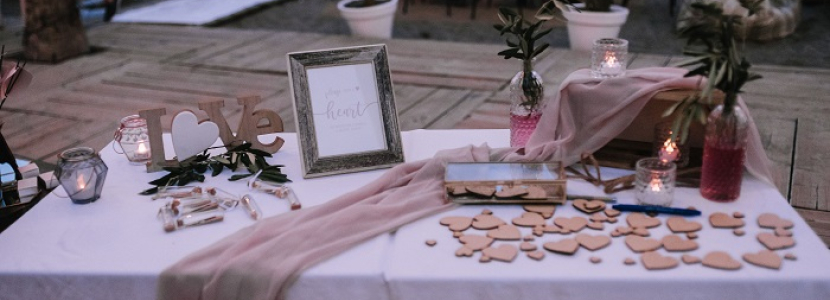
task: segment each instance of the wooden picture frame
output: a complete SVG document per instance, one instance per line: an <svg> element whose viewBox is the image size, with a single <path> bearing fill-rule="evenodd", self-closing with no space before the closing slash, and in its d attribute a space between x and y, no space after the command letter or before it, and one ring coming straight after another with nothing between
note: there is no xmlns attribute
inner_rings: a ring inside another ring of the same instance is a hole
<svg viewBox="0 0 830 300"><path fill-rule="evenodd" d="M297 132L304 178L309 178L389 167L404 161L402 146L392 83L385 44L290 53L287 57Z"/></svg>

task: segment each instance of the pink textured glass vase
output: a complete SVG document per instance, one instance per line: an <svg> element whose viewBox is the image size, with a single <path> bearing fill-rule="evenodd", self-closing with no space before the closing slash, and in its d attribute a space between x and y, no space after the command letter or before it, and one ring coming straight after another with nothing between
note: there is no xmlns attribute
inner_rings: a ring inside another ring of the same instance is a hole
<svg viewBox="0 0 830 300"><path fill-rule="evenodd" d="M702 196L710 200L720 202L730 202L736 200L740 195L747 140L748 123L745 113L737 106L727 113L721 104L709 115L706 130L700 190Z"/></svg>
<svg viewBox="0 0 830 300"><path fill-rule="evenodd" d="M511 101L510 114L510 127L511 135L510 146L519 148L525 146L529 138L536 128L538 122L541 118L545 103L543 84L541 77L536 71L521 71L514 76L510 84L510 97Z"/></svg>

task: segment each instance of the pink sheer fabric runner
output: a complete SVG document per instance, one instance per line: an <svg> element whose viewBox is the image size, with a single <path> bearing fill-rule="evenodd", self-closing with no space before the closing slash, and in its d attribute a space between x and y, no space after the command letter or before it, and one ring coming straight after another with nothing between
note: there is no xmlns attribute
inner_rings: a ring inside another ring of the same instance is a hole
<svg viewBox="0 0 830 300"><path fill-rule="evenodd" d="M280 299L299 273L313 265L372 237L392 230L418 219L453 207L444 200L443 173L447 162L504 160L508 161L561 160L568 164L578 161L580 153L595 151L621 132L636 116L654 94L662 90L695 88L696 78L682 78L687 70L670 68L650 68L630 71L624 78L599 80L591 78L587 69L572 73L561 86L560 93L548 104L545 114L523 152L508 148L491 149L486 145L446 150L437 154L433 159L403 164L393 168L376 181L322 205L265 219L183 259L163 272L158 285L158 298L174 300L199 299ZM755 125L750 116L751 133L747 155L747 169L757 177L770 181L769 166Z"/></svg>

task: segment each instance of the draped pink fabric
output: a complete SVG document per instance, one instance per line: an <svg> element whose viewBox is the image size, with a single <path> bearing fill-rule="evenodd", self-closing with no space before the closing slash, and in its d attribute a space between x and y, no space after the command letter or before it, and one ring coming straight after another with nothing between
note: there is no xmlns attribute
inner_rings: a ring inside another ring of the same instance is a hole
<svg viewBox="0 0 830 300"><path fill-rule="evenodd" d="M581 152L594 152L620 133L636 116L654 94L662 90L695 88L698 79L682 77L687 70L670 68L649 68L629 71L626 77L601 80L590 78L587 70L576 71L567 78L545 109L545 113L524 152L513 149L491 149L486 146L469 146L440 152L433 159L403 164L393 168L377 180L363 187L318 206L265 219L187 257L164 271L159 281L158 298L175 300L198 299L280 299L299 273L313 265L372 237L392 230L418 219L453 207L444 200L443 173L447 162L505 160L510 161L561 160L568 164L576 162ZM750 116L750 139L747 154L747 169L759 178L770 181L769 165L756 128Z"/></svg>

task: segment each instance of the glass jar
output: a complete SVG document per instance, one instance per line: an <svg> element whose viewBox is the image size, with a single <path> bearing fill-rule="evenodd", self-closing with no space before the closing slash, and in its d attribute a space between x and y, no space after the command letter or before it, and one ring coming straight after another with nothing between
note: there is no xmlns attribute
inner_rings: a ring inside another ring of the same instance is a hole
<svg viewBox="0 0 830 300"><path fill-rule="evenodd" d="M623 76L626 71L627 65L628 45L628 41L624 39L614 38L602 38L595 41L592 48L591 65L591 76L594 78L609 78Z"/></svg>
<svg viewBox="0 0 830 300"><path fill-rule="evenodd" d="M647 205L670 206L673 200L676 178L676 163L664 161L658 158L645 158L637 161L636 166L635 193L636 198L639 204Z"/></svg>
<svg viewBox="0 0 830 300"><path fill-rule="evenodd" d="M530 61L525 61L525 66L524 70L517 73L511 80L509 89L511 102L510 111L510 126L511 138L510 143L511 147L524 147L537 125L542 115L543 110L545 106L545 102L543 82L541 76L530 67Z"/></svg>
<svg viewBox="0 0 830 300"><path fill-rule="evenodd" d="M740 195L748 130L748 122L745 114L740 107L736 106L727 112L723 105L719 105L710 113L706 127L700 190L703 197L710 200L720 202L730 202L736 200Z"/></svg>
<svg viewBox="0 0 830 300"><path fill-rule="evenodd" d="M120 153L113 143L114 152L124 154L131 163L140 164L149 161L151 157L151 151L150 147L146 120L137 115L131 115L121 119L120 126L115 132L114 139L121 149Z"/></svg>
<svg viewBox="0 0 830 300"><path fill-rule="evenodd" d="M107 166L94 150L88 147L69 148L58 155L57 167L54 174L61 184L69 197L75 204L86 204L96 201L100 196L108 170Z"/></svg>

